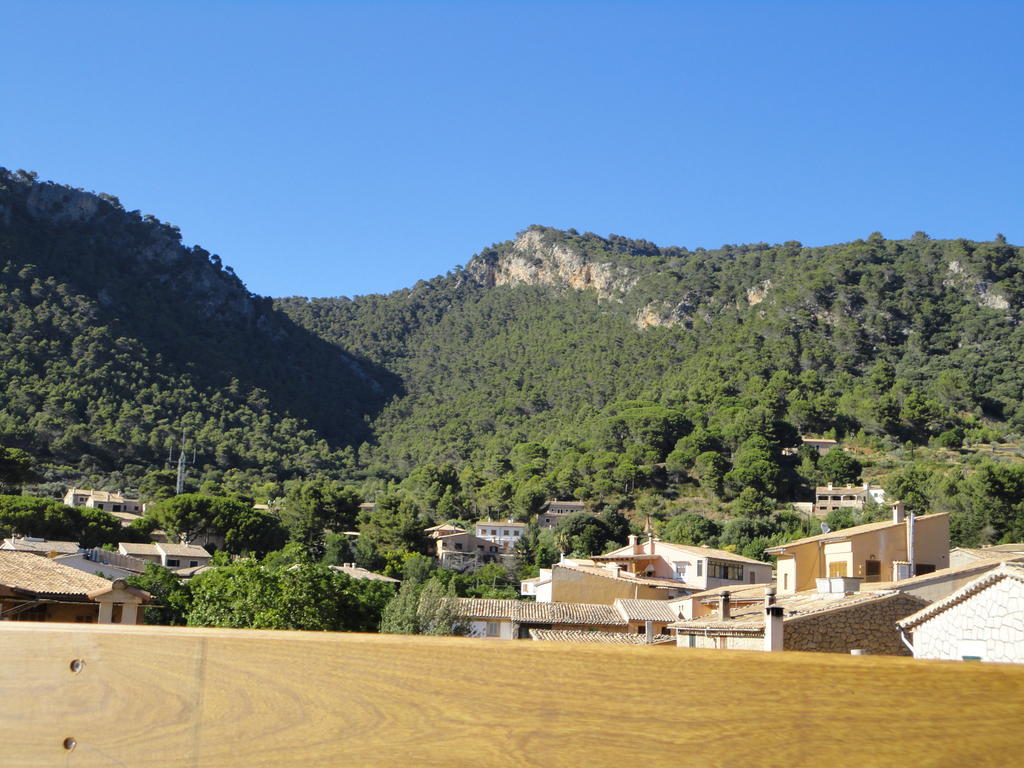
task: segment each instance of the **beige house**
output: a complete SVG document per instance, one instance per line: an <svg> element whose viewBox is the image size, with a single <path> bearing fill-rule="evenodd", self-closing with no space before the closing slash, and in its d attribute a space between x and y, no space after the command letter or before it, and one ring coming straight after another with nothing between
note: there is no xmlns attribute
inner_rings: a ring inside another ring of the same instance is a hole
<svg viewBox="0 0 1024 768"><path fill-rule="evenodd" d="M546 529L554 528L562 518L568 515L585 510L584 502L571 500L548 500L536 519L541 530Z"/></svg>
<svg viewBox="0 0 1024 768"><path fill-rule="evenodd" d="M125 512L140 515L144 512L141 500L127 498L118 493L96 490L69 488L63 499L65 505L75 507L85 507L94 508L113 513L120 513Z"/></svg>
<svg viewBox="0 0 1024 768"><path fill-rule="evenodd" d="M828 577L852 577L868 582L895 580L946 568L949 564L949 514L943 513L920 516L904 516L902 504L894 504L892 520L843 529L797 540L764 550L777 557L777 586L779 594L790 594L816 588L816 579Z"/></svg>
<svg viewBox="0 0 1024 768"><path fill-rule="evenodd" d="M934 602L899 622L901 630L912 632L915 658L1024 663L1024 563L1002 563L942 600Z"/></svg>
<svg viewBox="0 0 1024 768"><path fill-rule="evenodd" d="M13 621L49 621L58 622L142 624L142 612L138 610L139 606L149 603L153 597L148 592L129 586L121 579L111 581L28 552L0 551L0 620Z"/></svg>
<svg viewBox="0 0 1024 768"><path fill-rule="evenodd" d="M628 546L592 558L595 564L612 565L633 575L672 580L677 583L687 585L690 591L700 591L709 588L768 582L772 576L772 565L724 550L701 546L682 545L662 541L652 537L645 544L638 543L636 536L630 535Z"/></svg>
<svg viewBox="0 0 1024 768"><path fill-rule="evenodd" d="M624 570L614 563L597 564L591 559L570 559L564 558L549 569L541 569L539 576L521 581L521 595L532 596L539 602L575 602L611 604L618 598L665 600L678 597L696 591L697 587L675 579L652 577Z"/></svg>
<svg viewBox="0 0 1024 768"><path fill-rule="evenodd" d="M823 515L832 510L843 509L863 510L868 499L880 505L885 502L885 491L879 486L875 486L865 483L861 486L837 486L830 483L826 486L816 488L815 495L814 510L818 515Z"/></svg>
<svg viewBox="0 0 1024 768"><path fill-rule="evenodd" d="M500 561L501 557L497 543L464 532L437 536L435 540L435 557L442 568L462 572L474 569L484 564Z"/></svg>
<svg viewBox="0 0 1024 768"><path fill-rule="evenodd" d="M926 601L893 590L870 592L856 592L857 582L844 579L823 579L820 590L776 597L773 587L766 588L762 601L732 605L729 590L722 590L718 597L718 608L712 613L698 618L681 620L669 626L677 635L677 644L682 647L776 651L789 650L846 653L857 650L869 654L910 655L895 622L922 608Z"/></svg>
<svg viewBox="0 0 1024 768"><path fill-rule="evenodd" d="M55 557L59 555L73 554L79 552L80 547L78 542L61 541L32 537L13 537L3 539L0 550L29 552L40 555L51 557Z"/></svg>
<svg viewBox="0 0 1024 768"><path fill-rule="evenodd" d="M156 563L170 569L194 568L207 565L212 557L208 551L202 547L196 545L161 542L144 544L138 543L121 542L118 546L118 552L136 559Z"/></svg>

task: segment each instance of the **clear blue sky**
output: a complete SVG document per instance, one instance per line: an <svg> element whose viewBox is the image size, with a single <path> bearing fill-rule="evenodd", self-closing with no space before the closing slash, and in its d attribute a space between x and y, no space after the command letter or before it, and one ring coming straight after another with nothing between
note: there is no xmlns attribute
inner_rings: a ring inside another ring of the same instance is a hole
<svg viewBox="0 0 1024 768"><path fill-rule="evenodd" d="M483 3L199 2L34 2L4 2L4 71L0 78L0 166L37 171L41 178L117 195L126 206L179 225L184 238L222 256L256 294L324 296L391 291L447 271L490 243L507 239L531 223L645 238L663 245L716 247L724 243L799 240L811 246L865 237L872 231L903 238L920 229L935 237L1024 240L1024 55L1024 3L959 2L535 2Z"/></svg>

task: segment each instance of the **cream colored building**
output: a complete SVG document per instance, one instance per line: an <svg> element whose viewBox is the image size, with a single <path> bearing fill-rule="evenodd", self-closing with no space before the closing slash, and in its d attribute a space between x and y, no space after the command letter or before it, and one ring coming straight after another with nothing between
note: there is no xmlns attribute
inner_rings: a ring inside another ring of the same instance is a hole
<svg viewBox="0 0 1024 768"><path fill-rule="evenodd" d="M837 486L830 483L826 486L816 488L814 507L815 514L823 515L832 510L845 509L862 510L869 499L877 504L883 504L885 500L885 491L879 486L875 486L865 483L861 486Z"/></svg>
<svg viewBox="0 0 1024 768"><path fill-rule="evenodd" d="M118 553L141 560L158 564L170 569L177 569L194 568L208 565L212 557L208 551L202 547L196 545L159 542L146 544L138 543L121 542L118 546Z"/></svg>
<svg viewBox="0 0 1024 768"><path fill-rule="evenodd" d="M144 510L140 500L127 498L118 493L96 490L69 488L63 499L65 505L75 507L85 507L94 508L113 513L128 513L141 515Z"/></svg>
<svg viewBox="0 0 1024 768"><path fill-rule="evenodd" d="M512 520L501 521L489 520L482 520L475 524L474 530L477 537L491 542L497 546L499 554L512 554L516 544L524 534L528 526L524 523L520 523Z"/></svg>
<svg viewBox="0 0 1024 768"><path fill-rule="evenodd" d="M793 541L764 550L777 557L776 582L779 595L790 594L815 588L817 579L828 577L848 577L870 582L893 581L946 568L949 564L949 514L943 513L920 516L904 516L902 505L894 503L892 520L853 527Z"/></svg>
<svg viewBox="0 0 1024 768"><path fill-rule="evenodd" d="M772 576L772 565L724 550L707 547L677 544L651 538L645 543L639 543L636 536L631 535L627 546L593 558L594 563L600 565L613 565L626 572L634 575L671 580L679 584L684 584L692 591L699 591L711 588L769 582Z"/></svg>
<svg viewBox="0 0 1024 768"><path fill-rule="evenodd" d="M560 520L569 515L586 510L584 502L572 500L549 500L538 515L537 520L540 529L548 529L556 527Z"/></svg>
<svg viewBox="0 0 1024 768"><path fill-rule="evenodd" d="M944 599L935 602L899 622L901 629L912 633L915 658L1024 663L1024 563L1003 563Z"/></svg>

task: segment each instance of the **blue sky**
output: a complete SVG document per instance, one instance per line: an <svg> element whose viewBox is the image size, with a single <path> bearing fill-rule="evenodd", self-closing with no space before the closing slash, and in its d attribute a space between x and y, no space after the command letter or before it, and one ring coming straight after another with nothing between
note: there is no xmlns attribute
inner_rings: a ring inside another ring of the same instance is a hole
<svg viewBox="0 0 1024 768"><path fill-rule="evenodd" d="M4 73L0 77L0 166L37 171L41 178L117 195L125 205L179 226L185 240L219 254L257 294L329 296L393 291L465 263L473 253L534 223L649 239L663 245L717 247L724 243L801 241L814 246L881 233L904 238L920 229L935 237L1024 240L1024 110L1022 106L1024 3L961 2L553 2L482 3L201 2L4 3Z"/></svg>

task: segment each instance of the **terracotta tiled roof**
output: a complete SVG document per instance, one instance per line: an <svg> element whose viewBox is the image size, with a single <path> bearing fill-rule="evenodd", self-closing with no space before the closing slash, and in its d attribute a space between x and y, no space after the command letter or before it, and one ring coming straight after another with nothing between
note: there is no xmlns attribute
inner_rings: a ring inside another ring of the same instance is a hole
<svg viewBox="0 0 1024 768"><path fill-rule="evenodd" d="M662 557L668 560L672 559L673 555L691 555L725 561L733 561L752 565L769 566L770 564L724 550L702 546L685 545L667 542L655 539L655 554L650 555L648 542L642 543L642 552L637 554L652 557ZM634 554L632 547L626 546L603 555L593 557L593 561L600 561L631 558Z"/></svg>
<svg viewBox="0 0 1024 768"><path fill-rule="evenodd" d="M679 615L668 602L663 600L633 599L618 598L614 602L614 606L621 616L628 621L642 621L673 622L679 620Z"/></svg>
<svg viewBox="0 0 1024 768"><path fill-rule="evenodd" d="M644 634L617 632L569 630L557 630L529 629L531 639L538 641L571 642L614 644L629 645L646 645L646 638ZM654 645L671 644L675 642L674 638L669 635L658 634L654 636Z"/></svg>
<svg viewBox="0 0 1024 768"><path fill-rule="evenodd" d="M899 626L906 630L912 629L951 607L964 601L995 583L1008 577L1024 584L1024 563L1004 563L963 587L947 597L934 602L915 613L898 622Z"/></svg>
<svg viewBox="0 0 1024 768"><path fill-rule="evenodd" d="M906 522L893 523L891 519L883 521L856 526L800 539L766 549L764 552L774 554L783 553L788 548L811 543L845 539L887 528L904 527ZM935 513L935 514L916 516L916 523L948 515L948 513Z"/></svg>
<svg viewBox="0 0 1024 768"><path fill-rule="evenodd" d="M16 551L33 552L40 554L45 554L52 552L63 554L70 554L77 553L80 548L78 542L48 540L31 538L8 538L3 540L3 549L11 549Z"/></svg>
<svg viewBox="0 0 1024 768"><path fill-rule="evenodd" d="M458 605L458 609L461 614L471 619L503 619L523 624L571 624L593 626L623 626L628 623L611 605L580 603L546 603L508 599L490 599L456 598Z"/></svg>
<svg viewBox="0 0 1024 768"><path fill-rule="evenodd" d="M0 585L34 593L38 595L71 596L86 597L89 593L109 588L112 582L95 575L57 563L50 559L26 552L0 550Z"/></svg>

